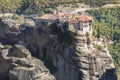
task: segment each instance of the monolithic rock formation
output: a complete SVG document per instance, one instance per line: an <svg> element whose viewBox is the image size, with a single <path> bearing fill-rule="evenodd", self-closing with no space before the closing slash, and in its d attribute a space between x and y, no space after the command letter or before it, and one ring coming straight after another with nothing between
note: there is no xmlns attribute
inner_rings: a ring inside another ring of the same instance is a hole
<svg viewBox="0 0 120 80"><path fill-rule="evenodd" d="M4 74L5 76L0 77L6 77L6 76L11 80L54 80L54 77L56 78L56 80L117 80L116 78L115 69L112 58L107 48L107 46L104 41L101 45L102 46L100 50L94 48L94 43L92 39L92 36L86 35L84 35L81 31L72 29L62 30L56 29L52 30L57 26L44 23L38 27L26 27L26 29L20 30L20 32L17 36L18 43L21 44L21 45L16 45L9 49L1 49L0 58L0 62L2 66L0 66L0 74ZM23 45L27 47L30 51L28 51L25 47L21 46L22 45ZM49 70L54 76L53 78L53 76L50 75ZM26 26L24 25L20 25L24 27ZM0 48L3 48L1 44ZM37 57L39 59L37 59L33 57ZM51 28L51 26L54 27L54 28ZM45 67L43 64L44 61ZM65 29L67 28L62 28Z"/></svg>
<svg viewBox="0 0 120 80"><path fill-rule="evenodd" d="M97 50L94 46L92 41L91 36L87 36L85 35L80 31L79 30L69 29L69 31L68 31L71 37L69 37L69 35L64 34L66 30L63 31L59 34L58 35L59 31L55 34L52 34L56 32L51 32L54 31L49 29L51 28L46 25L44 25L44 30L42 26L40 26L37 28L31 29L30 32L27 28L27 30L24 30L24 36L21 35L20 38L25 40L23 41L26 42L32 52L33 56L35 56L43 60L46 64L46 65L50 70L56 78L58 80L100 80L116 80L115 68L113 63L112 58L109 52L105 43L106 42L102 42L101 46L102 46L101 50ZM71 42L69 45L67 42L72 38ZM36 52L40 52L38 53L36 55ZM48 30L50 30L50 31L46 31ZM46 27L46 30L45 29ZM28 33L30 34L27 34ZM67 41L64 41L65 40Z"/></svg>

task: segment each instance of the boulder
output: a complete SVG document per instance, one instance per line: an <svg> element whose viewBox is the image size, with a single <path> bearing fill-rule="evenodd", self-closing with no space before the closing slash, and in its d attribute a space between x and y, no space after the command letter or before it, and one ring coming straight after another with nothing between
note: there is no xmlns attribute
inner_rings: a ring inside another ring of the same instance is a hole
<svg viewBox="0 0 120 80"><path fill-rule="evenodd" d="M7 55L9 56L21 58L31 58L31 54L30 51L23 46L21 45L15 45L10 49L10 53Z"/></svg>
<svg viewBox="0 0 120 80"><path fill-rule="evenodd" d="M3 50L1 51L0 52L1 56L0 54L0 65L1 63L0 70L0 77L1 75L5 75L7 76L3 76L0 80L4 79L3 80L7 77L9 80L55 80L54 76L52 76L48 69L45 67L42 61L36 58L32 57L30 51L23 46L19 45L14 45L12 48Z"/></svg>
<svg viewBox="0 0 120 80"><path fill-rule="evenodd" d="M18 35L19 31L19 27L16 23L15 21L10 18L4 19L6 18L0 18L0 42L4 44L13 44L17 43L17 39L16 36Z"/></svg>

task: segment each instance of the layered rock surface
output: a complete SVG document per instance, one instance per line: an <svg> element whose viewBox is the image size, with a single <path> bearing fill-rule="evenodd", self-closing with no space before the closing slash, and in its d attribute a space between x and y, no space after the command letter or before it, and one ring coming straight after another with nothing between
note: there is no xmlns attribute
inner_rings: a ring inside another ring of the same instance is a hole
<svg viewBox="0 0 120 80"><path fill-rule="evenodd" d="M0 42L4 44L13 44L17 43L17 38L15 38L19 32L19 27L14 20L13 20L9 18L5 19L4 18L0 18Z"/></svg>
<svg viewBox="0 0 120 80"><path fill-rule="evenodd" d="M33 29L35 30L31 32L28 30L29 31L24 31L24 35L25 34L29 32L31 33L20 37L26 41L29 46L30 44L30 49L33 53L34 56L37 56L45 62L47 62L55 66L48 65L47 67L51 66L49 67L50 71L53 73L57 80L100 80L116 80L115 68L113 63L112 58L107 48L108 47L104 45L102 48L102 50L98 50L94 48L92 43L89 38L89 37L86 36L81 32L77 30L70 30L72 38L73 38L72 43L69 45L63 42L64 43L60 43L57 38L60 37L54 34L53 36L50 32L46 32L45 28L48 28L47 30L49 30L49 28L50 27L44 26L44 30L42 26L41 26L40 27ZM35 52L39 52L39 54L35 54ZM46 36L48 37L41 37L43 36L47 35ZM28 37L23 37L26 36ZM52 70L51 68L52 66Z"/></svg>
<svg viewBox="0 0 120 80"><path fill-rule="evenodd" d="M44 65L42 61L36 58L32 57L30 52L23 46L19 45L14 45L12 48L8 49L1 48L2 50L0 52L0 80L55 80L55 78L51 75L49 71Z"/></svg>
<svg viewBox="0 0 120 80"><path fill-rule="evenodd" d="M1 80L4 78L8 78L11 80L54 80L56 77L56 80L116 80L115 68L113 63L112 58L108 50L106 45L103 45L102 50L98 50L94 48L92 43L90 39L81 32L77 30L71 29L69 31L72 38L72 42L68 45L66 42L60 43L58 39L60 39L64 40L61 36L61 38L56 34L51 34L52 30L47 26L49 25L45 23L35 28L33 27L26 27L26 29L20 31L19 36L18 34L11 38L19 40L20 44L25 45L31 51L29 51L24 47L20 45L16 45L9 49L5 49L1 44L0 46L1 50L0 57L0 65L1 63L0 70L0 75L6 75L4 76L0 76ZM4 25L4 26L8 28L8 29L1 27L0 31L4 38L4 33L5 35L7 31L10 31L14 32L13 28L10 28L13 30L9 30L9 29L9 25ZM46 68L41 60L43 60L47 68ZM51 76L50 71L55 77ZM25 27L25 24L20 26ZM36 57L40 59L33 58ZM50 69L48 71L47 67L48 68ZM62 33L58 34L61 35L61 34ZM16 27L15 30L16 32ZM68 36L64 37L65 38Z"/></svg>
<svg viewBox="0 0 120 80"><path fill-rule="evenodd" d="M87 40L85 36L78 33L77 32L75 36L74 34L73 44L71 46L67 46L64 44L55 43L53 44L55 45L49 44L53 46L50 48L48 48L48 52L55 57L53 57L54 64L58 69L59 70L55 75L57 78L57 80L88 80L116 80L115 69L112 59L112 58L108 51L107 47L103 47L103 50L101 51L96 50L93 46L92 44L87 45ZM57 76L62 73L64 75L62 76ZM111 70L108 72L106 71ZM55 52L54 54L52 53ZM112 74L112 78L111 76ZM52 49L53 48L55 49ZM60 66L62 67L59 67Z"/></svg>

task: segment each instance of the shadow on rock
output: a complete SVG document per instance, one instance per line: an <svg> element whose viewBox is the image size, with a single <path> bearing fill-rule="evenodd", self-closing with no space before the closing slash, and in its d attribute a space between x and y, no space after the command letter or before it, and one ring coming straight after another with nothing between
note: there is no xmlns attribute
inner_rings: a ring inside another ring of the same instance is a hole
<svg viewBox="0 0 120 80"><path fill-rule="evenodd" d="M117 80L117 75L115 73L115 69L114 68L112 69L107 70L104 74L103 74L99 80Z"/></svg>

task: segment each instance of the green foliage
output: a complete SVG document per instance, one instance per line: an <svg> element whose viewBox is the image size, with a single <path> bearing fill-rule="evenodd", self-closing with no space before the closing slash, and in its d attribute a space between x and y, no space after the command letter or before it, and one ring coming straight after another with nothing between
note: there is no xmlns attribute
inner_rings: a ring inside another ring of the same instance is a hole
<svg viewBox="0 0 120 80"><path fill-rule="evenodd" d="M118 0L80 0L81 2L85 2L85 3L95 7L98 7L99 5L99 7L105 4L112 3L119 3L120 1Z"/></svg>
<svg viewBox="0 0 120 80"><path fill-rule="evenodd" d="M120 7L116 7L114 8L107 8L95 9L88 11L88 13L95 17L96 20L93 22L93 31L94 29L93 35L99 38L99 37L104 36L109 39L115 40L119 41L117 40L120 40L120 22L119 24L120 20Z"/></svg>
<svg viewBox="0 0 120 80"><path fill-rule="evenodd" d="M107 3L119 3L120 1L118 0L49 0L51 1L47 0L49 1L43 0L0 0L0 11L1 13L6 12L22 13L38 13L40 14L45 11L46 12L51 12L51 8L54 9L55 9L57 5L64 4L73 4L77 7L76 3L82 2L92 6L101 6Z"/></svg>
<svg viewBox="0 0 120 80"><path fill-rule="evenodd" d="M9 49L13 47L10 45L6 45L5 44L4 49Z"/></svg>
<svg viewBox="0 0 120 80"><path fill-rule="evenodd" d="M20 7L22 3L22 0L0 0L0 12L16 12L19 6Z"/></svg>
<svg viewBox="0 0 120 80"><path fill-rule="evenodd" d="M102 50L102 46L101 45L93 44L94 48L96 48L98 50Z"/></svg>
<svg viewBox="0 0 120 80"><path fill-rule="evenodd" d="M87 39L87 44L90 44L91 42L90 38L90 34L87 32L85 35Z"/></svg>
<svg viewBox="0 0 120 80"><path fill-rule="evenodd" d="M13 20L17 20L19 16L16 14L15 13L12 17Z"/></svg>
<svg viewBox="0 0 120 80"><path fill-rule="evenodd" d="M84 35L88 38L89 37L89 33L88 32Z"/></svg>
<svg viewBox="0 0 120 80"><path fill-rule="evenodd" d="M24 16L20 16L16 14L15 13L12 17L12 19L16 21L17 24L21 24L25 22L25 20Z"/></svg>
<svg viewBox="0 0 120 80"><path fill-rule="evenodd" d="M109 45L109 50L114 60L115 65L118 73L120 74L120 43L116 43L112 45Z"/></svg>

